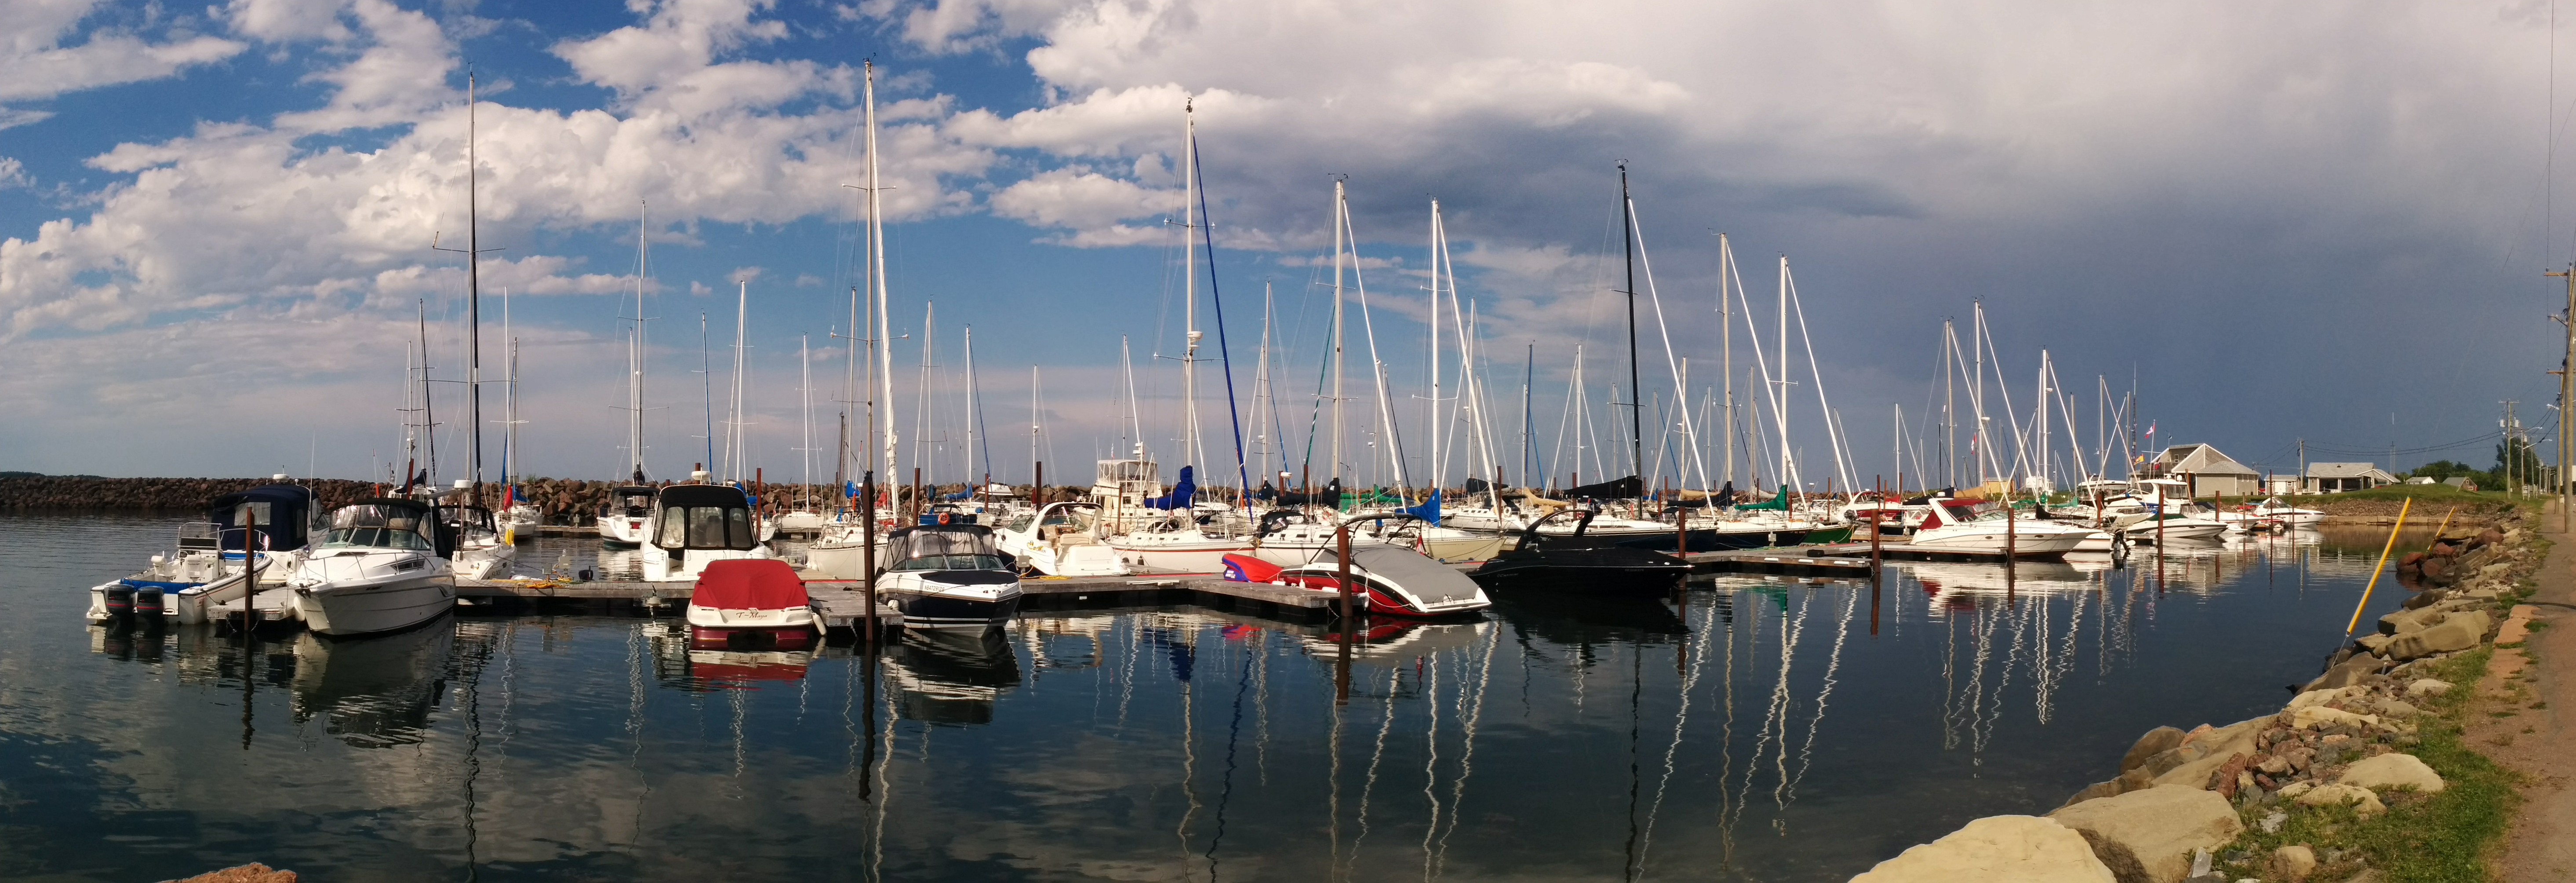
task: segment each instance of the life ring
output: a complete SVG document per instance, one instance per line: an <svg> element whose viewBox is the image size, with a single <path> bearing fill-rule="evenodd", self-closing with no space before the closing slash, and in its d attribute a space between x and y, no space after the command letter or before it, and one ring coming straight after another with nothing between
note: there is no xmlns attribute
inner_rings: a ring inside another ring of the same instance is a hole
<svg viewBox="0 0 2576 883"><path fill-rule="evenodd" d="M937 516L937 524L943 526L949 525L951 520L951 513L945 512L940 512Z"/></svg>

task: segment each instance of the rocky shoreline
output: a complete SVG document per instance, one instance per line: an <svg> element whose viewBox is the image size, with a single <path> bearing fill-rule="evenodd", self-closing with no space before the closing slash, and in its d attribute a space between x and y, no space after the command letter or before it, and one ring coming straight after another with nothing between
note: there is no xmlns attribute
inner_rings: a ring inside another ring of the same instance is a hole
<svg viewBox="0 0 2576 883"><path fill-rule="evenodd" d="M2160 727L2142 736L2121 758L2114 777L2086 788L2046 815L2009 815L1979 819L1934 842L1916 846L1854 878L1854 882L2054 880L2131 883L2243 883L2247 881L2379 881L2381 873L2361 850L2287 842L2258 849L2284 832L2309 832L2370 819L2397 807L2420 805L2450 785L2416 753L2425 726L2451 726L2437 716L2456 713L2475 683L2462 683L2451 660L2497 643L2520 644L2534 609L2516 604L2543 558L2535 532L2520 512L2507 512L2470 536L2437 542L2429 553L2411 554L2399 571L2407 586L2383 585L2383 590L2419 589L2400 610L2382 617L2375 632L2354 641L2277 713L2222 726Z"/></svg>
<svg viewBox="0 0 2576 883"><path fill-rule="evenodd" d="M215 497L281 481L273 479L229 478L105 478L86 476L0 477L0 512L87 513L198 513ZM525 500L538 508L543 524L589 526L621 482L530 477L519 482ZM390 490L382 485L342 479L290 480L313 489L325 509ZM791 501L810 498L826 504L835 499L836 489L826 485L761 484L753 491L766 500ZM505 486L488 482L483 489L488 504L497 507ZM937 489L947 494L962 490L965 485L951 484Z"/></svg>

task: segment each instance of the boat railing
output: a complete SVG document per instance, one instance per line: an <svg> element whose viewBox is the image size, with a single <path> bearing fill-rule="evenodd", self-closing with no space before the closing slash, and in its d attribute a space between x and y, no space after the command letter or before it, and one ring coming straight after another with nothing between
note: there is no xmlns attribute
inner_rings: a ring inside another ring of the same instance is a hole
<svg viewBox="0 0 2576 883"><path fill-rule="evenodd" d="M177 546L182 550L198 549L211 550L217 547L221 535L224 531L221 524L210 522L185 522L178 527Z"/></svg>

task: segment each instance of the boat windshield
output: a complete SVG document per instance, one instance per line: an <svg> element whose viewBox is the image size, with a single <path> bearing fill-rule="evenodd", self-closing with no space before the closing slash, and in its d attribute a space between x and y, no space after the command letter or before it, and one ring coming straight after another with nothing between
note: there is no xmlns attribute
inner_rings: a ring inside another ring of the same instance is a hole
<svg viewBox="0 0 2576 883"><path fill-rule="evenodd" d="M340 508L332 513L330 529L322 545L328 547L377 547L430 551L435 547L426 532L430 527L419 510L406 507L361 504Z"/></svg>
<svg viewBox="0 0 2576 883"><path fill-rule="evenodd" d="M747 550L755 546L749 509L739 507L716 506L671 506L663 509L655 540L656 545L666 548L723 549Z"/></svg>
<svg viewBox="0 0 2576 883"><path fill-rule="evenodd" d="M1000 555L992 536L982 531L948 530L918 530L890 539L889 557L895 562L888 568L894 570L1011 570L1010 564Z"/></svg>

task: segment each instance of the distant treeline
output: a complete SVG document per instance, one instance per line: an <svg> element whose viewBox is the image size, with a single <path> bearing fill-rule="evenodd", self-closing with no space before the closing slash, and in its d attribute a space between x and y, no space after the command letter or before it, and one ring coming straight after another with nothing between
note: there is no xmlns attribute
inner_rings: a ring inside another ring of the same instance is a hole
<svg viewBox="0 0 2576 883"><path fill-rule="evenodd" d="M215 497L277 482L267 479L233 478L106 478L95 476L52 476L23 472L0 473L0 511L33 512L121 512L198 513ZM572 479L531 478L519 483L523 501L537 507L546 524L589 525L607 502L611 491L623 483ZM316 479L291 482L314 490L324 510L395 489L376 484L342 479ZM765 507L797 506L809 501L826 509L838 502L835 487L770 484L756 489ZM484 486L486 506L499 509L506 488L496 482ZM1081 488L1054 488L1052 499L1074 499ZM965 484L949 484L938 488L943 494L964 491Z"/></svg>

